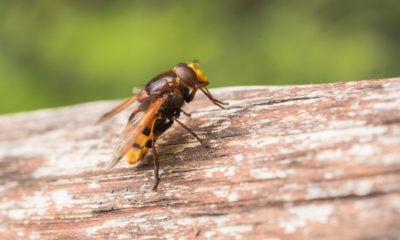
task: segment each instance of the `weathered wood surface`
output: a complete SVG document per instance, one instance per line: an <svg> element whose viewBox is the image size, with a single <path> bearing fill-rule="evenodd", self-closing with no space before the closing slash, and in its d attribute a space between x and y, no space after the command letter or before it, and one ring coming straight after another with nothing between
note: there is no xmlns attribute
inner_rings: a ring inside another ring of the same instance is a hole
<svg viewBox="0 0 400 240"><path fill-rule="evenodd" d="M153 168L149 163L134 167L122 161L113 170L104 170L112 154L113 148L128 116L127 111L100 126L93 123L118 101L96 102L67 107L0 117L0 239L397 239L400 235L400 78L320 85L277 87L242 87L214 89L213 93L231 105L228 110L220 110L200 94L193 103L184 108L192 114L192 118L181 116L182 120L211 144L212 149L205 149L190 135L177 125L161 137L158 143L158 151L161 164L161 180L158 192L152 192ZM151 153L145 158L151 161Z"/></svg>

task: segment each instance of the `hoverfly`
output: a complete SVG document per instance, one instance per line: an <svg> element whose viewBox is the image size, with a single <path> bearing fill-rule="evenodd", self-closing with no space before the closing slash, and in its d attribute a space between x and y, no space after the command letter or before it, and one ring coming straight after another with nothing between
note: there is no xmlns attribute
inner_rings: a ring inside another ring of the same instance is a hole
<svg viewBox="0 0 400 240"><path fill-rule="evenodd" d="M206 95L211 102L221 108L227 104L213 97L206 87L209 83L202 70L198 68L199 64L196 62L188 64L182 63L177 64L170 70L160 74L155 77L150 81L146 85L138 94L126 100L109 112L103 115L98 121L98 123L103 122L132 104L133 110L128 121L113 155L109 168L114 167L124 155L129 164L133 164L142 159L150 147L151 148L154 162L154 169L155 183L152 190L156 192L159 182L159 164L157 154L155 147L155 143L159 136L165 132L175 121L192 135L205 147L208 147L197 135L180 121L178 119L181 112L189 116L191 116L181 109L185 102L189 103L193 100L197 91L200 90Z"/></svg>

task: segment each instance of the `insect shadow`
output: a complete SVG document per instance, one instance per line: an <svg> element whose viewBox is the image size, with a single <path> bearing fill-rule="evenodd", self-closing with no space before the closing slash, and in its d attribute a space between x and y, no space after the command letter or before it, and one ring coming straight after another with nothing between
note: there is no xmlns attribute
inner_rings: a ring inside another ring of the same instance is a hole
<svg viewBox="0 0 400 240"><path fill-rule="evenodd" d="M208 144L208 148L203 146L192 136L184 131L184 129L180 129L179 126L174 126L169 133L163 136L157 143L157 152L160 157L159 162L164 170L173 171L176 166L181 166L185 163L198 161L200 158L204 158L204 156L207 152L211 151L211 147ZM137 170L152 170L154 166L153 160L151 152L148 152L144 158L136 167ZM203 140L208 143L210 139L208 138L211 134L211 129L207 129L204 134L204 129L195 129L196 132L202 132ZM165 171L162 172L161 176L167 177ZM189 122L189 125L194 125Z"/></svg>

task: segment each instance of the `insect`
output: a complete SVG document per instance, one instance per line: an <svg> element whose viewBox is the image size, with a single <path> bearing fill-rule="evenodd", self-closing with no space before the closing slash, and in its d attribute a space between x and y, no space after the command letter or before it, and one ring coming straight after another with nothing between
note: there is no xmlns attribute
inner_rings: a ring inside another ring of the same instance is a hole
<svg viewBox="0 0 400 240"><path fill-rule="evenodd" d="M140 161L151 147L154 163L154 169L155 183L152 190L156 192L159 182L159 164L155 144L158 137L162 134L176 122L196 138L204 147L208 147L195 133L180 121L178 119L181 113L191 116L180 108L186 103L192 102L198 90L201 90L208 98L213 103L221 108L227 104L213 97L206 87L209 83L207 78L199 67L198 62L188 64L184 63L180 63L176 65L170 70L160 74L155 77L150 81L146 85L138 94L126 100L109 112L103 115L97 122L100 123L105 121L129 106L133 104L133 110L118 143L111 161L109 168L115 166L124 155L130 165Z"/></svg>

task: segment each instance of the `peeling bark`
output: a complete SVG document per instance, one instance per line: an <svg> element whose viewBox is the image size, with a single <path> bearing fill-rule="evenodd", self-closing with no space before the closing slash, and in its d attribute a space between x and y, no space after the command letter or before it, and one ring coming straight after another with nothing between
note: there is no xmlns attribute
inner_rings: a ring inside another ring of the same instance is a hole
<svg viewBox="0 0 400 240"><path fill-rule="evenodd" d="M101 125L93 125L99 117L119 102L115 101L94 102L68 107L2 116L0 122L0 239L319 239L396 239L400 234L400 78L317 85L278 87L231 87L211 90L219 98L230 103L229 109L222 110L212 104L201 94L184 109L192 113L192 117L181 116L181 120L212 145L211 149L205 149L177 123L157 141L161 179L158 192L151 192L154 179L150 153L139 166L132 166L122 161L110 171L103 169L109 163L113 148L129 114L128 110Z"/></svg>

